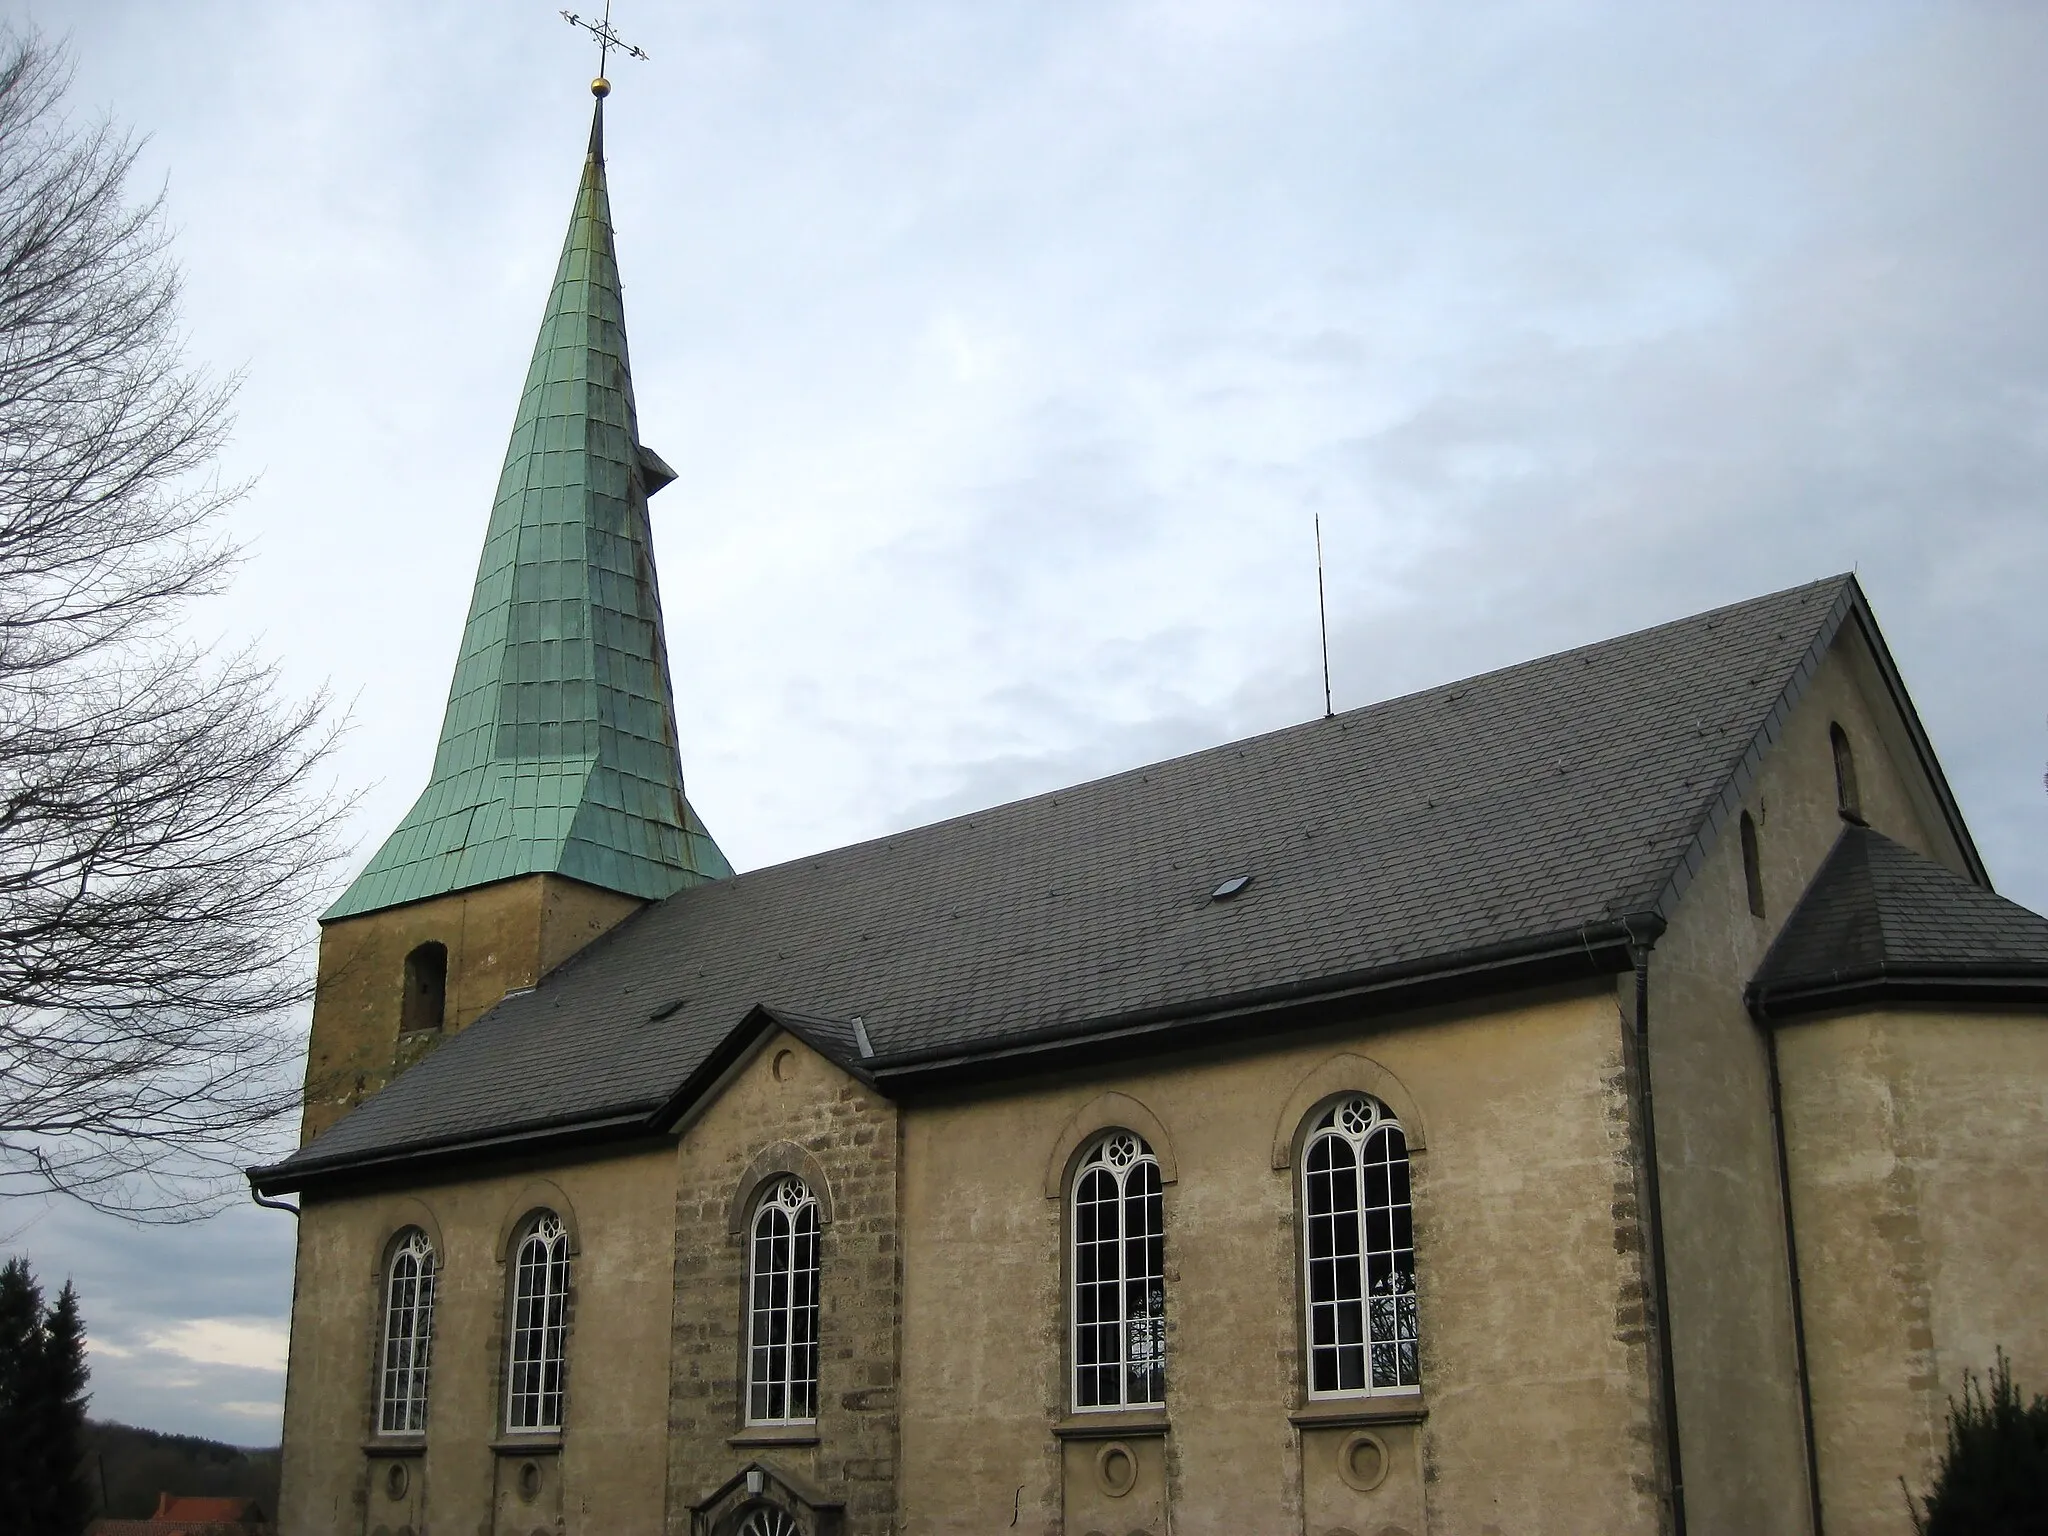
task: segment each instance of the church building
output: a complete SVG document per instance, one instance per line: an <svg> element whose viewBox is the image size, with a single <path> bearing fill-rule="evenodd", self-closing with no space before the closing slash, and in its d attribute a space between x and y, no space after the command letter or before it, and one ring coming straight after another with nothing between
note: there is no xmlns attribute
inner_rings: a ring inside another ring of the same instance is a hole
<svg viewBox="0 0 2048 1536"><path fill-rule="evenodd" d="M1996 895L1862 588L1844 575L1158 764L764 869L735 873L685 794L647 505L676 475L639 437L608 204L601 100L493 505L429 784L324 920L299 1149L249 1178L300 1208L279 1523L288 1536L1539 1536L1903 1535L1943 1443L1946 1400L2004 1349L2027 1385L2047 1383L2048 921Z"/></svg>

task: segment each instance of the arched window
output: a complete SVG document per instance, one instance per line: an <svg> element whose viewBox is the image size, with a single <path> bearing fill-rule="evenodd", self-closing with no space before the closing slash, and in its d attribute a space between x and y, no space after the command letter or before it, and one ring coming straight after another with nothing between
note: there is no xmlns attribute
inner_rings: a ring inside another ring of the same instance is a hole
<svg viewBox="0 0 2048 1536"><path fill-rule="evenodd" d="M1860 804L1860 797L1852 748L1846 732L1838 723L1830 722L1830 736L1838 799L1838 811L1843 819L1860 824L1863 820Z"/></svg>
<svg viewBox="0 0 2048 1536"><path fill-rule="evenodd" d="M1749 910L1754 917L1761 919L1765 916L1764 892L1761 873L1758 835L1755 823L1749 812L1745 811L1740 815L1739 834L1746 894Z"/></svg>
<svg viewBox="0 0 2048 1536"><path fill-rule="evenodd" d="M436 1271L434 1251L425 1234L414 1227L401 1236L386 1271L383 1346L380 1364L378 1430L380 1434L418 1434L425 1429Z"/></svg>
<svg viewBox="0 0 2048 1536"><path fill-rule="evenodd" d="M1303 1153L1304 1250L1310 1397L1327 1397L1419 1389L1419 1341L1408 1151L1405 1135L1387 1107L1369 1096L1356 1094L1330 1107L1316 1122Z"/></svg>
<svg viewBox="0 0 2048 1536"><path fill-rule="evenodd" d="M773 1507L761 1506L749 1511L738 1528L735 1536L804 1536L803 1529L793 1516Z"/></svg>
<svg viewBox="0 0 2048 1536"><path fill-rule="evenodd" d="M428 942L418 946L407 955L404 964L404 988L401 1028L406 1031L440 1029L444 1024L447 963L447 947L437 942Z"/></svg>
<svg viewBox="0 0 2048 1536"><path fill-rule="evenodd" d="M560 1217L550 1210L539 1213L516 1246L510 1335L506 1427L515 1432L555 1431L562 1427L566 1314L569 1279L569 1239Z"/></svg>
<svg viewBox="0 0 2048 1536"><path fill-rule="evenodd" d="M776 1180L759 1202L752 1225L749 1297L748 1420L756 1424L810 1422L817 1416L820 1206L803 1180L786 1175Z"/></svg>
<svg viewBox="0 0 2048 1536"><path fill-rule="evenodd" d="M1081 1164L1074 1181L1072 1215L1072 1323L1073 1401L1076 1409L1107 1409L1164 1404L1165 1348L1162 1180L1158 1164L1147 1142L1129 1131L1114 1131L1099 1140Z"/></svg>

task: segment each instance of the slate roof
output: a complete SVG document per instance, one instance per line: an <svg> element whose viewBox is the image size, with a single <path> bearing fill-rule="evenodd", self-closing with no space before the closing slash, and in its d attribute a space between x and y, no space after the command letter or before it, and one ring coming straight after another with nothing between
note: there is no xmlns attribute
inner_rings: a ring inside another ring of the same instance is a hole
<svg viewBox="0 0 2048 1536"><path fill-rule="evenodd" d="M600 100L573 211L504 460L430 780L415 805L325 917L328 921L530 873L557 873L650 900L732 871L685 797L646 500L675 476L639 442L603 156Z"/></svg>
<svg viewBox="0 0 2048 1536"><path fill-rule="evenodd" d="M1778 936L1750 986L1751 1007L1760 1015L1774 1018L1884 998L1983 1001L2048 994L2048 920L1863 825L1848 825Z"/></svg>
<svg viewBox="0 0 2048 1536"><path fill-rule="evenodd" d="M1482 954L1611 942L1622 920L1666 917L1844 621L1861 622L1938 785L1941 781L1854 578L1842 576L1111 777L690 889L637 914L522 995L509 998L281 1165L255 1175L262 1188L296 1188L312 1174L564 1129L658 1128L757 1004L865 1026L878 1078L909 1062L1001 1052L1029 1040L1105 1032L1128 1023L1452 968ZM1240 897L1216 903L1209 893L1239 873L1255 877ZM1950 805L1955 835L1974 865L1967 832Z"/></svg>

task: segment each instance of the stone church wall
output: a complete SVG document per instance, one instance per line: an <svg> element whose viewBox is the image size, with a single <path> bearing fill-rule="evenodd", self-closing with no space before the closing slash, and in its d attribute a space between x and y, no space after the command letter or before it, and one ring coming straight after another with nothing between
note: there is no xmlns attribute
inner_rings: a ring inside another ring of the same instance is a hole
<svg viewBox="0 0 2048 1536"><path fill-rule="evenodd" d="M683 1131L674 1219L674 1355L668 1401L669 1532L692 1536L691 1508L752 1461L772 1467L844 1506L845 1536L883 1536L896 1528L900 1245L898 1225L898 1133L895 1107L793 1037L776 1030ZM819 1396L815 1427L749 1429L744 1404L748 1229L759 1196L783 1173L800 1176L822 1201Z"/></svg>
<svg viewBox="0 0 2048 1536"><path fill-rule="evenodd" d="M486 1178L420 1186L408 1192L306 1200L300 1230L286 1405L280 1527L291 1536L375 1536L423 1515L434 1530L522 1536L539 1527L577 1534L659 1530L662 1519L676 1153L665 1148L608 1159L529 1166ZM556 1209L570 1227L572 1254L564 1432L560 1436L508 1437L502 1434L509 1249L523 1216L540 1206ZM426 1231L439 1257L428 1425L423 1441L395 1440L372 1433L384 1261L395 1235L410 1225ZM535 1499L520 1498L520 1473L529 1461L536 1467ZM407 1467L400 1496L389 1474L394 1461Z"/></svg>
<svg viewBox="0 0 2048 1536"><path fill-rule="evenodd" d="M1803 1534L1810 1524L1805 1445L1764 1036L1747 1012L1742 990L1841 832L1830 725L1838 721L1851 739L1864 815L1876 831L1960 868L1956 850L1926 824L1926 786L1893 755L1904 742L1859 635L1848 629L1820 666L1743 803L1756 825L1765 915L1750 912L1739 836L1732 819L1693 882L1651 960L1651 1044L1686 1502L1693 1529ZM1633 977L1620 979L1621 1004L1633 1011ZM1886 1496L1898 1503L1895 1471Z"/></svg>
<svg viewBox="0 0 2048 1536"><path fill-rule="evenodd" d="M680 1128L679 1145L307 1203L301 1223L282 1516L287 1532L619 1530L694 1536L692 1507L752 1462L843 1516L847 1532L1333 1536L1658 1531L1662 1432L1639 1208L1638 1140L1623 1051L1634 991L1626 977L1466 1011L1358 1019L1353 1028L893 1105L786 1033L770 1033ZM2042 1254L2025 1174L2048 1159L2048 1032L2036 1021L1916 1013L1794 1022L1779 1033L1818 1444L1830 1529L1905 1530L1897 1477L1923 1484L1947 1394L2002 1343L2028 1386L2048 1382L2048 1329L2028 1300ZM1694 1531L1792 1532L1806 1529L1805 1448L1764 1039L1742 1005L1742 987L1839 833L1829 723L1850 734L1865 817L1883 834L1956 865L1853 631L1818 672L1744 802L1757 826L1764 914L1752 915L1734 827L1720 838L1652 956L1651 1033L1687 1505ZM1306 1114L1354 1089L1385 1099L1411 1128L1423 1355L1421 1397L1310 1404L1303 1379L1298 1139ZM320 1081L363 1078L308 1106L309 1127L404 1065L392 978L416 943L448 943L450 1030L629 912L629 902L534 879L333 924L325 935L313 1054ZM1094 1132L1133 1129L1154 1146L1165 1183L1168 1399L1165 1411L1103 1416L1069 1412L1067 1180ZM824 1199L820 1404L815 1427L748 1428L743 1403L747 1217L767 1181L793 1172ZM523 1213L558 1208L575 1234L566 1430L553 1442L502 1437L508 1248ZM397 1232L423 1228L441 1260L430 1427L420 1443L371 1434L382 1264Z"/></svg>
<svg viewBox="0 0 2048 1536"><path fill-rule="evenodd" d="M557 876L536 874L328 923L321 934L314 1019L309 1047L302 1140L307 1142L450 1035L467 1027L511 991L528 986L643 905L638 900ZM408 1034L401 1028L406 955L430 941L448 950L444 1028Z"/></svg>
<svg viewBox="0 0 2048 1536"><path fill-rule="evenodd" d="M1983 1376L2001 1346L2028 1393L2048 1389L2048 1310L2040 1302L2040 1277L2048 1266L2043 1170L2048 1170L2048 1020L1990 1013L1931 1010L1809 1019L1786 1024L1779 1045L1799 1249L1806 1281L1807 1330L1821 1478L1829 1530L1904 1536L1912 1531L1898 1479L1923 1494L1944 1441L1948 1398L1960 1396L1964 1371Z"/></svg>
<svg viewBox="0 0 2048 1536"><path fill-rule="evenodd" d="M1488 1536L1656 1530L1651 1362L1643 1325L1641 1247L1632 1203L1616 1196L1633 1182L1618 1012L1604 987L1462 1017L1411 1016L1303 1041L1270 1041L1262 1055L1190 1059L905 1109L903 1395L916 1409L903 1425L904 1529L923 1536L1026 1530L1081 1535L1167 1528L1140 1497L1156 1455L1175 1536L1350 1532ZM1344 1087L1374 1091L1418 1122L1416 1240L1425 1382L1421 1399L1375 1399L1390 1464L1377 1489L1340 1486L1305 1398L1294 1142L1302 1115ZM1066 1162L1091 1128L1133 1121L1160 1154L1165 1184L1168 1380L1164 1435L1135 1415L1121 1432L1137 1460L1131 1508L1101 1505L1095 1447L1077 1457L1067 1391Z"/></svg>

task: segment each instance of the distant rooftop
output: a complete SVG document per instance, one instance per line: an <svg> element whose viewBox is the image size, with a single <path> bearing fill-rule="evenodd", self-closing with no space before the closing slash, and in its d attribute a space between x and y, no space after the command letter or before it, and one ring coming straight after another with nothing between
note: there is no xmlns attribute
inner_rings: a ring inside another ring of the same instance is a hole
<svg viewBox="0 0 2048 1536"><path fill-rule="evenodd" d="M265 1520L262 1509L251 1501L237 1497L188 1496L161 1492L156 1510L149 1519L98 1519L88 1527L87 1536L268 1536L275 1528Z"/></svg>

